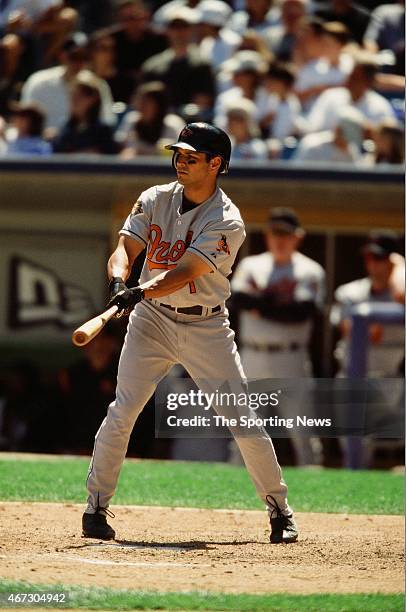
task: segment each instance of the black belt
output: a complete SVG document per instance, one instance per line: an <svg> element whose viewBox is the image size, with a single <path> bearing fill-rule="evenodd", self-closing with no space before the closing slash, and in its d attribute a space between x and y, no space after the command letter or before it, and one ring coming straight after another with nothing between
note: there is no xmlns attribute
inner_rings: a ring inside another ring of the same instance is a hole
<svg viewBox="0 0 406 612"><path fill-rule="evenodd" d="M177 307L177 308L167 304L159 303L159 306L166 308L170 310L175 311L180 314L195 315L199 316L203 314L203 310L207 308L200 305L197 305L189 307ZM218 305L210 309L209 307L209 312L213 313L221 311L221 307L222 306Z"/></svg>
<svg viewBox="0 0 406 612"><path fill-rule="evenodd" d="M295 342L288 344L284 345L280 344L268 344L264 345L251 342L245 342L243 347L249 348L260 351L271 352L293 351L297 351L305 347L303 345Z"/></svg>

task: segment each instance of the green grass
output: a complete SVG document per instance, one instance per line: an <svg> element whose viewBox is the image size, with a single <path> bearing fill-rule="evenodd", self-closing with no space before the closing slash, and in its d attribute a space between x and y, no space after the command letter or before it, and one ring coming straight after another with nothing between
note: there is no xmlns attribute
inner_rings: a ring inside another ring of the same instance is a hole
<svg viewBox="0 0 406 612"><path fill-rule="evenodd" d="M147 461L134 462L126 461L123 467L114 503L121 504L152 505L210 508L262 509L263 505L256 495L245 468L218 463ZM373 471L351 471L330 469L322 470L305 470L297 468L285 468L284 475L289 487L289 501L296 511L363 513L370 514L403 514L404 475L387 472ZM54 502L83 502L86 497L85 482L88 464L88 458L53 458L34 460L20 459L0 459L0 500L23 500Z"/></svg>
<svg viewBox="0 0 406 612"><path fill-rule="evenodd" d="M273 611L340 612L401 612L404 608L404 595L362 594L351 594L337 595L333 594L297 595L274 594L270 595L235 594L217 594L202 592L164 592L142 592L127 590L117 590L101 588L88 588L57 585L35 585L19 582L1 581L0 586L0 594L46 592L67 593L68 605L64 607L89 609L130 610L136 609L153 610L159 609L172 610L222 610L252 611L261 610ZM6 603L3 594L2 604ZM60 608L64 606L54 606Z"/></svg>

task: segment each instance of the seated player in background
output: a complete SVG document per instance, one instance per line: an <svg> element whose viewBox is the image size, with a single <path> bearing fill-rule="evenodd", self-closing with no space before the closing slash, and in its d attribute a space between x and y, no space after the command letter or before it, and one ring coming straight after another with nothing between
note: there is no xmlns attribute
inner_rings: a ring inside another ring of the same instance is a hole
<svg viewBox="0 0 406 612"><path fill-rule="evenodd" d="M311 375L311 367L308 349L312 327L312 322L317 310L323 306L324 296L325 273L320 265L298 251L305 234L294 211L286 208L274 208L270 212L265 236L268 250L262 254L245 257L238 265L232 279L232 306L240 312L240 333L241 357L246 374L250 379L291 378L305 378ZM317 455L320 447L317 441L306 437L292 436L292 440L297 464L302 465L318 463L320 459ZM300 397L287 408L294 413L304 408L309 412L312 408Z"/></svg>

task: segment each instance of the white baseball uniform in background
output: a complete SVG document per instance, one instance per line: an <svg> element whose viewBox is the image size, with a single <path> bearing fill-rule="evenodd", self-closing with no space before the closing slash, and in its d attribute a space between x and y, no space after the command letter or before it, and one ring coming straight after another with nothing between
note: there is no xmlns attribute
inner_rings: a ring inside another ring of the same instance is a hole
<svg viewBox="0 0 406 612"><path fill-rule="evenodd" d="M370 343L367 352L367 374L369 378L398 377L401 362L404 357L404 325L382 325L383 334L379 343ZM335 291L335 301L330 314L330 320L333 325L338 325L350 316L350 310L353 305L363 303L375 303L396 302L389 290L378 294L373 292L371 278L365 277L340 286ZM348 468L371 468L375 443L372 437L355 438L351 437L340 438L343 455L344 466ZM337 374L338 378L346 377L349 357L349 337L343 337L337 344L334 354L341 367ZM390 387L386 386L380 392L384 394L388 406L403 402L396 384Z"/></svg>
<svg viewBox="0 0 406 612"><path fill-rule="evenodd" d="M288 378L305 378L311 376L311 367L308 352L308 346L312 329L312 322L310 318L303 321L281 321L265 318L255 311L249 310L240 310L240 329L241 357L245 373L249 379ZM288 265L277 265L271 253L265 252L261 254L247 257L240 262L233 276L231 286L233 292L242 292L253 296L270 295L277 298L282 311L284 304L306 302L313 302L317 308L321 308L324 300L325 286L325 274L323 268L316 262L299 252L294 252ZM319 461L316 455L319 450L318 442L307 437L291 436L298 465L314 464ZM311 404L303 404L305 398L300 397L291 405L283 409L292 413L283 416L294 416L305 410L304 414L309 415L311 411Z"/></svg>
<svg viewBox="0 0 406 612"><path fill-rule="evenodd" d="M368 345L368 375L373 378L397 376L399 371L399 365L404 355L404 327L400 325L382 325L383 333L381 342ZM378 294L373 292L370 278L366 277L340 286L335 290L335 303L331 311L330 320L333 325L337 325L344 320L349 318L349 312L352 306L356 304L372 302L373 303L396 303L389 290ZM342 338L337 344L335 355L340 364L340 376L344 376L348 365L349 351L349 343L348 338Z"/></svg>
<svg viewBox="0 0 406 612"><path fill-rule="evenodd" d="M158 300L144 300L137 304L130 316L128 328L119 362L116 399L110 404L107 415L96 435L93 457L89 470L87 485L89 493L87 512L92 513L99 507L106 508L115 491L120 469L126 453L130 433L139 414L159 383L176 363L180 363L204 392L212 392L226 382L237 394L244 389L245 378L224 304L230 293L228 277L237 253L245 237L244 225L238 209L220 188L205 202L182 214L183 188L177 181L169 184L153 187L142 193L119 234L131 237L147 248L146 258L140 279L142 283L175 266L186 251L197 255L210 266L212 272L198 278L183 288ZM255 436L238 437L236 440L258 494L265 503L268 495L272 495L283 512L291 512L287 503L287 488L283 480L271 440L265 430L258 428ZM177 308L201 307L202 314L181 314ZM221 407L215 409L221 413Z"/></svg>

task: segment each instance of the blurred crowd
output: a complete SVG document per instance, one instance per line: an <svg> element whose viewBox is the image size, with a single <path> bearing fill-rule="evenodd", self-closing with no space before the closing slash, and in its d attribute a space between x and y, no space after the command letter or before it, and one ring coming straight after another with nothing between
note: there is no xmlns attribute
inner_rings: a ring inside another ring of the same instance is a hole
<svg viewBox="0 0 406 612"><path fill-rule="evenodd" d="M228 132L233 142L232 160L279 160L338 163L344 162L366 166L404 162L404 2L333 0L169 0L0 0L0 156L67 154L110 154L127 160L144 155L163 155L163 145L175 139L185 122L202 120L213 122Z"/></svg>

